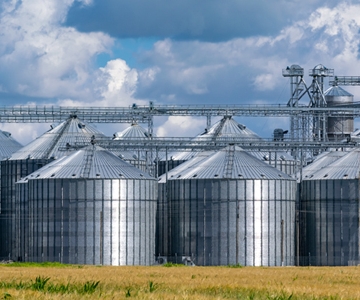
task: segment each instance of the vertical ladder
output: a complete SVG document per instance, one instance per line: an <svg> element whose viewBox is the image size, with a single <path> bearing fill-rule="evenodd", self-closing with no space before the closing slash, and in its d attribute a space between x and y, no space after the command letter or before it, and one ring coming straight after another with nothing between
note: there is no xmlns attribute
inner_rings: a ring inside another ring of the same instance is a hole
<svg viewBox="0 0 360 300"><path fill-rule="evenodd" d="M91 146L93 147L88 147L83 151L85 151L84 160L84 168L80 176L80 177L85 178L89 178L90 174L91 166L94 155L95 150L95 146Z"/></svg>
<svg viewBox="0 0 360 300"><path fill-rule="evenodd" d="M226 163L224 173L224 178L231 178L232 176L233 167L234 163L235 146L234 144L230 144L226 150Z"/></svg>
<svg viewBox="0 0 360 300"><path fill-rule="evenodd" d="M219 125L216 129L214 133L213 140L215 140L219 137L218 136L223 129L224 125L226 121L227 120L231 118L232 117L226 116L224 116L222 120L221 120Z"/></svg>

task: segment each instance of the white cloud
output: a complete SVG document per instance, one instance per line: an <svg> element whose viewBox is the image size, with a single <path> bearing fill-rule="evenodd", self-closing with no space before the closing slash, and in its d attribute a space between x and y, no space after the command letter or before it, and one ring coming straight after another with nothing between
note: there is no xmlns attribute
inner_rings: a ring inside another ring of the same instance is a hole
<svg viewBox="0 0 360 300"><path fill-rule="evenodd" d="M262 74L260 75L255 77L254 83L258 90L266 90L273 89L275 86L275 82L273 74Z"/></svg>
<svg viewBox="0 0 360 300"><path fill-rule="evenodd" d="M80 33L73 28L62 27L62 23L73 0L60 1L54 0L25 0L20 3L11 2L6 5L0 17L0 31L2 35L0 41L0 67L6 74L6 78L1 78L5 82L3 85L7 91L35 97L61 97L88 98L93 93L88 85L91 75L92 61L97 54L108 51L113 43L113 39L102 33Z"/></svg>
<svg viewBox="0 0 360 300"><path fill-rule="evenodd" d="M282 77L281 69L294 64L302 66L307 74L308 70L321 63L330 68L334 68L337 75L358 75L360 67L358 56L360 21L360 5L354 5L343 2L333 8L321 7L305 19L294 23L274 36L255 36L247 38L238 38L224 42L177 41L168 39L156 42L153 49L139 54L147 66L144 70L131 69L123 59L112 59L103 68L95 69L95 58L99 53L110 52L114 41L111 37L100 32L92 33L80 33L76 29L62 26L73 0L25 0L23 1L7 1L0 16L0 67L4 75L0 77L1 92L18 93L28 96L54 98L57 104L67 106L128 106L135 102L140 105L148 103L137 97L139 94L166 104L184 104L178 101L189 98L192 104L206 103L214 91L218 92L216 100L218 104L263 103L287 103L288 95L279 100L274 98L275 91L288 85L288 80ZM195 129L198 133L203 130L206 122L195 118L185 117L170 117L156 132L159 136L170 135L193 136ZM88 0L82 0L84 6L92 3Z"/></svg>
<svg viewBox="0 0 360 300"><path fill-rule="evenodd" d="M13 138L19 142L24 146L34 140L38 137L45 132L50 129L50 128L49 124L40 123L36 124L32 123L33 124L21 123L8 123L4 124L0 124L0 130L10 132Z"/></svg>
<svg viewBox="0 0 360 300"><path fill-rule="evenodd" d="M180 116L182 117L176 116L177 117L170 116L163 124L156 128L156 136L161 137L171 137L175 136L182 137L192 137L202 132L206 126L206 118L198 118L187 116Z"/></svg>
<svg viewBox="0 0 360 300"><path fill-rule="evenodd" d="M111 51L114 39L105 34L100 32L82 33L73 28L63 26L67 13L74 1L70 0L59 1L55 0L25 0L21 1L8 1L4 3L0 18L0 66L3 76L0 75L0 86L2 92L20 94L26 97L38 97L55 99L53 103L47 103L65 106L128 106L135 102L142 105L145 101L137 100L133 97L138 83L138 71L129 67L124 60L118 59L110 60L104 68L96 69L95 60L98 54ZM11 131L20 142L25 143L43 133L42 126L34 124L5 124L1 126ZM79 1L88 6L91 1ZM32 104L22 102L21 104Z"/></svg>
<svg viewBox="0 0 360 300"><path fill-rule="evenodd" d="M343 2L333 8L323 7L319 8L306 19L298 21L282 30L278 35L271 37L262 37L238 38L227 42L213 43L194 41L174 41L167 39L156 44L151 55L147 52L147 58L151 57L154 64L158 69L156 80L162 80L164 86L178 90L177 99L181 90L184 94L203 95L209 94L211 85L217 82L221 82L239 75L243 78L253 78L253 89L260 91L273 90L283 85L285 79L281 75L281 69L292 64L300 64L306 71L319 63L343 73L346 71L348 75L357 75L360 66L358 58L358 46L360 26L360 5L354 5ZM232 92L224 89L224 95ZM250 88L247 93L252 93ZM169 94L174 94L171 90ZM167 95L163 95L164 100Z"/></svg>

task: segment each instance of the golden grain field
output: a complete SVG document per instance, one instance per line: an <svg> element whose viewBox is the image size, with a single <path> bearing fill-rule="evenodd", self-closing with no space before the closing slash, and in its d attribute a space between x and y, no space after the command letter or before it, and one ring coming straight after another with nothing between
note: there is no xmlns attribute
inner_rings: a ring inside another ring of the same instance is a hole
<svg viewBox="0 0 360 300"><path fill-rule="evenodd" d="M140 267L81 266L56 266L47 267L35 266L27 267L23 266L19 267L0 265L0 299L146 299L360 299L360 267L280 267L276 268L260 267L245 267L241 268L219 267L166 267L162 266ZM48 278L47 286L61 286L63 291L37 290L29 286L37 277ZM80 288L87 282L93 283L100 281L94 292L89 293L80 293Z"/></svg>

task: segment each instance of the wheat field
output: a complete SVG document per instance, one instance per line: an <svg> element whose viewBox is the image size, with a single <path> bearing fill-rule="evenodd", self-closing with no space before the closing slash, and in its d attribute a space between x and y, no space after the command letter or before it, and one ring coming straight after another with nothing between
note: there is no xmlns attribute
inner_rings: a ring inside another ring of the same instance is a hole
<svg viewBox="0 0 360 300"><path fill-rule="evenodd" d="M168 267L162 266L140 267L83 266L71 265L12 264L14 265L0 265L0 299L123 299L127 298L140 299L360 299L360 267L280 267L276 268L262 267L197 267L174 266Z"/></svg>

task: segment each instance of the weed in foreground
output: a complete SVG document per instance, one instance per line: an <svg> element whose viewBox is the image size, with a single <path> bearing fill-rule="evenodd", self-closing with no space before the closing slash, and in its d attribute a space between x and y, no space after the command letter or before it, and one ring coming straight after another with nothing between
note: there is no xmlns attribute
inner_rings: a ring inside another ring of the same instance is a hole
<svg viewBox="0 0 360 300"><path fill-rule="evenodd" d="M70 283L66 284L54 284L56 285L51 284L47 287L47 291L50 293L55 293L64 294L68 293L73 292L74 289L70 286Z"/></svg>
<svg viewBox="0 0 360 300"><path fill-rule="evenodd" d="M37 278L36 276L35 282L32 283L30 287L31 287L31 289L38 291L44 291L45 286L48 281L49 281L50 277L44 277L38 276Z"/></svg>
<svg viewBox="0 0 360 300"><path fill-rule="evenodd" d="M168 262L164 264L161 266L166 267L183 267L186 265L182 264L178 264L170 262Z"/></svg>
<svg viewBox="0 0 360 300"><path fill-rule="evenodd" d="M238 264L232 264L226 266L229 268L243 268L243 266L241 264L237 263Z"/></svg>
<svg viewBox="0 0 360 300"><path fill-rule="evenodd" d="M0 288L13 288L17 290L31 290L56 294L62 294L77 293L81 295L87 294L91 294L95 292L100 282L101 281L88 281L83 284L73 284L69 283L65 284L53 284L49 282L50 277L37 276L35 281L25 282L19 281L21 282L8 282L0 281Z"/></svg>
<svg viewBox="0 0 360 300"><path fill-rule="evenodd" d="M39 263L35 262L13 262L11 263L2 265L5 267L44 267L55 268L74 267L80 268L84 267L82 265L78 265L64 264L57 262L43 262Z"/></svg>
<svg viewBox="0 0 360 300"><path fill-rule="evenodd" d="M84 285L82 289L82 290L78 291L80 292L81 295L81 293L86 294L90 294L94 293L97 287L100 282L101 281L87 281Z"/></svg>
<svg viewBox="0 0 360 300"><path fill-rule="evenodd" d="M276 295L272 294L271 295L269 294L267 295L267 299L270 300L291 300L293 298L293 294L287 295L289 294L287 294L283 291L281 291L280 294L274 294Z"/></svg>
<svg viewBox="0 0 360 300"><path fill-rule="evenodd" d="M131 297L131 288L129 287L130 288L126 288L125 297Z"/></svg>
<svg viewBox="0 0 360 300"><path fill-rule="evenodd" d="M3 299L10 299L12 297L11 294L7 293L6 291L3 295Z"/></svg>
<svg viewBox="0 0 360 300"><path fill-rule="evenodd" d="M157 284L153 283L155 282L149 281L149 292L151 293L155 291L157 287Z"/></svg>

